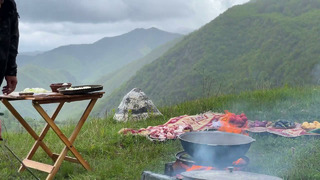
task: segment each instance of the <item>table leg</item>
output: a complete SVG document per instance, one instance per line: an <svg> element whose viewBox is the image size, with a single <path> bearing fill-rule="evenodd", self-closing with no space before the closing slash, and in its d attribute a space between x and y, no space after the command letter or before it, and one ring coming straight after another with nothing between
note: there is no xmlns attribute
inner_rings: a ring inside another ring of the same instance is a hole
<svg viewBox="0 0 320 180"><path fill-rule="evenodd" d="M41 141L43 140L50 128L51 127L47 124L46 124L39 136L39 138L38 138L29 152L26 158L24 159L29 159L30 161L36 152L39 146ZM57 107L54 113L53 114L51 120L52 118L53 122L59 113L64 104L64 102L61 102ZM22 172L26 168L22 165L21 165L18 172ZM54 155L50 157L55 161Z"/></svg>
<svg viewBox="0 0 320 180"><path fill-rule="evenodd" d="M36 141L40 138L39 137L35 132L29 125L16 110L9 102L7 99L1 99L2 102L12 114L20 123L27 131ZM48 155L48 156L52 158L53 157L53 153L52 152L46 145L43 141L39 141L39 144Z"/></svg>
<svg viewBox="0 0 320 180"><path fill-rule="evenodd" d="M68 150L70 150L84 168L88 170L91 170L90 165L84 160L80 154L74 147L72 143L74 142L77 136L86 120L88 116L92 110L97 100L98 99L92 99L88 105L74 130L69 139L66 137L53 121L47 114L39 104L35 103L33 104L35 108L53 130L63 142L66 145L60 154L56 161L54 165L54 169L52 171L48 176L47 179L53 179L53 178L58 171L63 161L67 154Z"/></svg>

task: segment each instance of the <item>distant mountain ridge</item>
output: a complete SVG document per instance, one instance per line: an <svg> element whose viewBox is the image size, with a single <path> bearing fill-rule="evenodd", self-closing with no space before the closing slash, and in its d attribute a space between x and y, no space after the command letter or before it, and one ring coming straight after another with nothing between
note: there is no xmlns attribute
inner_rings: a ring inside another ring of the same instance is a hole
<svg viewBox="0 0 320 180"><path fill-rule="evenodd" d="M320 0L255 0L243 5L234 6L209 23L185 37L165 54L155 61L139 70L136 75L132 78L117 91L113 92L108 98L104 111L115 109L123 96L133 88L140 88L153 100L156 105L167 105L193 99L226 93L237 93L248 90L270 88L286 85L297 86L319 83L320 75L320 54L319 50L320 44Z"/></svg>
<svg viewBox="0 0 320 180"><path fill-rule="evenodd" d="M35 55L18 55L17 62L20 69L19 73L24 74L24 70L27 66L29 70L31 67L45 69L50 72L51 71L61 74L69 74L67 78L62 78L61 81L71 81L74 83L89 84L95 81L101 77L116 70L133 61L144 56L150 52L155 48L169 41L181 36L180 34L170 33L154 28L144 29L140 28L118 36L104 38L91 44L68 45L59 47L52 50ZM25 79L21 76L19 79L19 87L29 87L29 84L35 84ZM38 84L38 86L48 85L53 82L51 78L45 81L48 84ZM34 79L38 78L37 68L34 71Z"/></svg>

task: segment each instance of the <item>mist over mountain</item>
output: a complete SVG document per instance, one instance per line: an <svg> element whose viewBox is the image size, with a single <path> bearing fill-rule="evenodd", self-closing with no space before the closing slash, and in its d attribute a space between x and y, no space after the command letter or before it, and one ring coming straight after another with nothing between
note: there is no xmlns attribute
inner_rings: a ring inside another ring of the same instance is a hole
<svg viewBox="0 0 320 180"><path fill-rule="evenodd" d="M152 63L145 66L132 78L117 91L109 96L104 111L113 109L117 107L122 97L133 88L140 88L153 100L156 105L168 105L188 100L226 93L237 93L248 90L270 88L286 85L293 86L300 86L314 84L319 82L320 44L320 0L308 0L304 1L298 0L254 0L246 4L234 6L206 25L185 37L165 54Z"/></svg>
<svg viewBox="0 0 320 180"><path fill-rule="evenodd" d="M103 76L92 84L96 84L103 85L104 89L102 90L106 92L106 93L102 98L98 100L93 111L98 112L103 111L103 108L104 110L106 104L108 104L108 97L113 91L117 91L117 90L120 86L124 84L134 76L141 68L150 63L156 60L165 53L169 50L176 44L182 40L182 38L180 37L166 43L158 47L153 50L148 54L147 55L128 64L117 70ZM72 107L68 107L71 109L71 112L79 112L76 110L81 109L83 109L83 103L80 103L76 105L72 105ZM68 115L70 116L70 112ZM96 114L98 113L93 113Z"/></svg>
<svg viewBox="0 0 320 180"><path fill-rule="evenodd" d="M130 63L127 65L113 72L101 77L101 78L97 80L94 84L100 84L104 86L104 91L108 92L107 93L103 98L98 101L96 106L95 107L95 111L100 111L105 108L105 105L108 104L108 100L107 96L111 94L112 92L116 90L123 84L130 80L132 76L134 76L141 68L150 63L156 60L169 50L176 44L182 40L182 38L177 38L167 43L156 48L147 55Z"/></svg>
<svg viewBox="0 0 320 180"><path fill-rule="evenodd" d="M106 37L98 41L91 44L68 45L59 47L49 51L34 55L18 55L17 60L19 68L19 72L25 76L19 76L19 81L18 88L30 87L32 85L44 86L56 82L71 82L74 84L90 84L103 76L116 70L133 61L146 55L155 48L182 35L166 32L155 28L143 29L139 29L136 29L125 34L113 37ZM39 73L45 77L49 74L55 74L58 78L53 77L51 78L42 78L42 85L25 78L27 73L36 81ZM40 68L44 70L46 72L41 72ZM34 68L34 71L29 70Z"/></svg>

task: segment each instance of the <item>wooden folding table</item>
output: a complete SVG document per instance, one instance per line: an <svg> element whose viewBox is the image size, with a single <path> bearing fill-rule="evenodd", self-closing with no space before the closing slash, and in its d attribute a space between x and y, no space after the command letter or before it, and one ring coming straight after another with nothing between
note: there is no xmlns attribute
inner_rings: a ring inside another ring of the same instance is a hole
<svg viewBox="0 0 320 180"><path fill-rule="evenodd" d="M59 93L53 93L39 94L28 96L19 96L18 94L8 95L0 95L0 98L2 102L13 115L27 131L35 140L34 144L27 156L22 162L27 167L39 170L48 173L47 179L53 179L60 167L63 161L65 160L70 162L79 163L87 170L91 170L90 165L83 158L80 154L76 149L73 144L76 138L87 118L89 114L93 108L97 100L103 96L104 92L95 92L91 93L76 95L63 95ZM63 133L58 127L54 121L65 103L68 102L81 101L84 100L89 100L89 103L83 113L74 130L68 139ZM42 117L47 123L38 137L36 133L12 105L10 102L16 100L31 100L33 106ZM50 128L54 131L65 146L60 154L54 153L50 150L48 146L42 141ZM33 157L39 147L40 146L53 161L54 165L45 164L32 160ZM52 103L58 103L58 105L51 118L42 107L41 104L50 104ZM67 156L67 151L71 151L74 157ZM19 173L25 169L23 165L20 166Z"/></svg>

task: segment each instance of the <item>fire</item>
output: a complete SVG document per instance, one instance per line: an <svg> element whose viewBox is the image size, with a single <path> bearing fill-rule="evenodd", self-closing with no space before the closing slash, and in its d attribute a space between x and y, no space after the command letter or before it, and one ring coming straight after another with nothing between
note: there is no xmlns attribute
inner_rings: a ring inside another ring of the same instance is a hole
<svg viewBox="0 0 320 180"><path fill-rule="evenodd" d="M185 166L181 166L185 169L187 170L185 171L189 171L204 170L216 170L216 168L214 167L209 166L205 166L193 165L190 167L186 165L183 165ZM238 159L239 160L233 162L232 165L245 165L247 162L243 159L242 158ZM240 170L240 168L236 167L235 166L234 170Z"/></svg>
<svg viewBox="0 0 320 180"><path fill-rule="evenodd" d="M248 123L247 118L244 114L238 115L233 114L235 113L231 113L226 110L225 113L225 115L220 119L221 127L217 130L225 132L240 134L243 134L248 135L245 131Z"/></svg>
<svg viewBox="0 0 320 180"><path fill-rule="evenodd" d="M185 171L187 171L202 170L213 170L214 168L213 167L203 166L194 165L192 166Z"/></svg>
<svg viewBox="0 0 320 180"><path fill-rule="evenodd" d="M233 162L232 164L235 165L245 165L246 163L247 162L243 159L242 158L238 159L238 160Z"/></svg>

